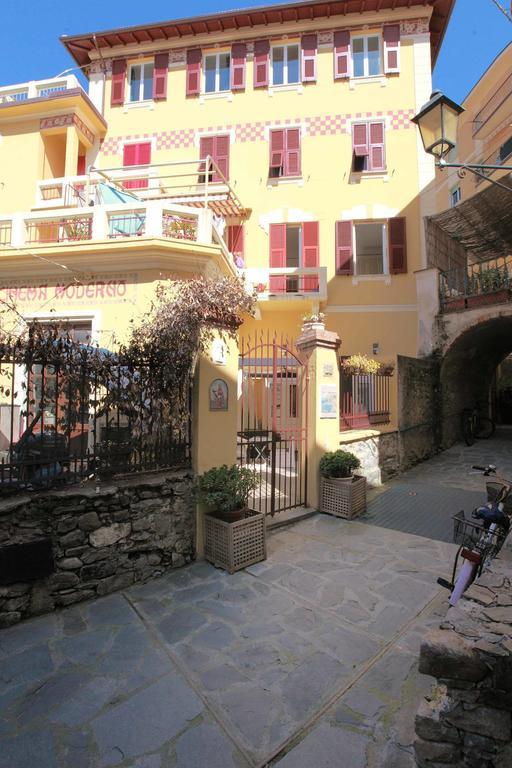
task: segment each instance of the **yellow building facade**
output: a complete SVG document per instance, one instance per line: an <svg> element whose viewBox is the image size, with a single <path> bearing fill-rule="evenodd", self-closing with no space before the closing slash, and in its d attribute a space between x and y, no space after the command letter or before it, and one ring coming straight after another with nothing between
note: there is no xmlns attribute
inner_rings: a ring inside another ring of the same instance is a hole
<svg viewBox="0 0 512 768"><path fill-rule="evenodd" d="M325 313L325 328L341 337L340 355L364 354L396 369L398 356L416 357L418 346L418 310L415 272L427 266L422 225L424 210L422 192L434 177L433 161L424 154L411 119L430 95L432 69L453 3L391 2L342 4L312 1L61 38L89 82L87 94L73 77L0 88L0 297L28 318L59 318L71 324L89 323L92 339L107 347L113 332L121 340L130 320L148 308L158 280L195 274L241 274L258 297L256 314L240 328L244 342L268 334L297 339L304 315ZM356 431L345 424L333 440L337 443L397 431L399 380L391 377L387 419Z"/></svg>

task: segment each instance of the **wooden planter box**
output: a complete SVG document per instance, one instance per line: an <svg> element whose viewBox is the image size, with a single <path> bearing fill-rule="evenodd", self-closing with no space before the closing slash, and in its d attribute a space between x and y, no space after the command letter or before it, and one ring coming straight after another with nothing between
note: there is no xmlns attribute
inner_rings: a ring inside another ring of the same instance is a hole
<svg viewBox="0 0 512 768"><path fill-rule="evenodd" d="M266 526L265 515L247 508L243 513L243 518L233 522L229 522L213 515L205 514L204 520L205 558L215 566L223 568L231 574L248 566L266 559Z"/></svg>
<svg viewBox="0 0 512 768"><path fill-rule="evenodd" d="M352 519L366 510L366 478L363 476L354 476L351 482L335 479L321 478L320 511L329 514L346 519Z"/></svg>

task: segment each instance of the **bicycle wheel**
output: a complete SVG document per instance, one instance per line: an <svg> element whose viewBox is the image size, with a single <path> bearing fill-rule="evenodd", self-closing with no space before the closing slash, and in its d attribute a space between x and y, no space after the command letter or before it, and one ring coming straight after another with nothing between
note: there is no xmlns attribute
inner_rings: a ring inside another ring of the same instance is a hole
<svg viewBox="0 0 512 768"><path fill-rule="evenodd" d="M475 441L474 428L474 424L473 420L472 415L469 411L465 411L462 415L462 419L461 424L462 434L467 446L472 446Z"/></svg>
<svg viewBox="0 0 512 768"><path fill-rule="evenodd" d="M493 420L487 417L479 416L478 415L476 424L475 433L476 438L481 439L489 439L494 434L495 430L495 424Z"/></svg>

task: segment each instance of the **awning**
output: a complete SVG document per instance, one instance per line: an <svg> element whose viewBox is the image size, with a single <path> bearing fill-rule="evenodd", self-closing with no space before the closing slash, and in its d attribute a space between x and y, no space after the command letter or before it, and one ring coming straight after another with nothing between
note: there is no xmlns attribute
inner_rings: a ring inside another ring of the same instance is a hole
<svg viewBox="0 0 512 768"><path fill-rule="evenodd" d="M472 197L439 214L426 218L428 253L428 262L432 265L440 266L439 261L440 238L436 236L436 228L453 240L459 251L462 247L474 262L512 254L512 173L498 178L502 187L482 181L486 187Z"/></svg>

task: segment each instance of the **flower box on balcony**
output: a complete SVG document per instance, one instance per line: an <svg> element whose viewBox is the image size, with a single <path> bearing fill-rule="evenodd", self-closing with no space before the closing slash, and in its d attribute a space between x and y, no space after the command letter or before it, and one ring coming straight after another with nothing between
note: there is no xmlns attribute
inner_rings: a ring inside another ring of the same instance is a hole
<svg viewBox="0 0 512 768"><path fill-rule="evenodd" d="M487 293L467 297L467 308L475 308L483 306L508 302L511 294L510 289L504 288L499 290Z"/></svg>
<svg viewBox="0 0 512 768"><path fill-rule="evenodd" d="M354 475L353 477L347 478L321 478L320 511L329 514L346 519L352 519L366 510L366 477Z"/></svg>
<svg viewBox="0 0 512 768"><path fill-rule="evenodd" d="M450 312L465 309L466 305L466 301L465 297L456 297L454 298L448 298L443 301L444 312Z"/></svg>

